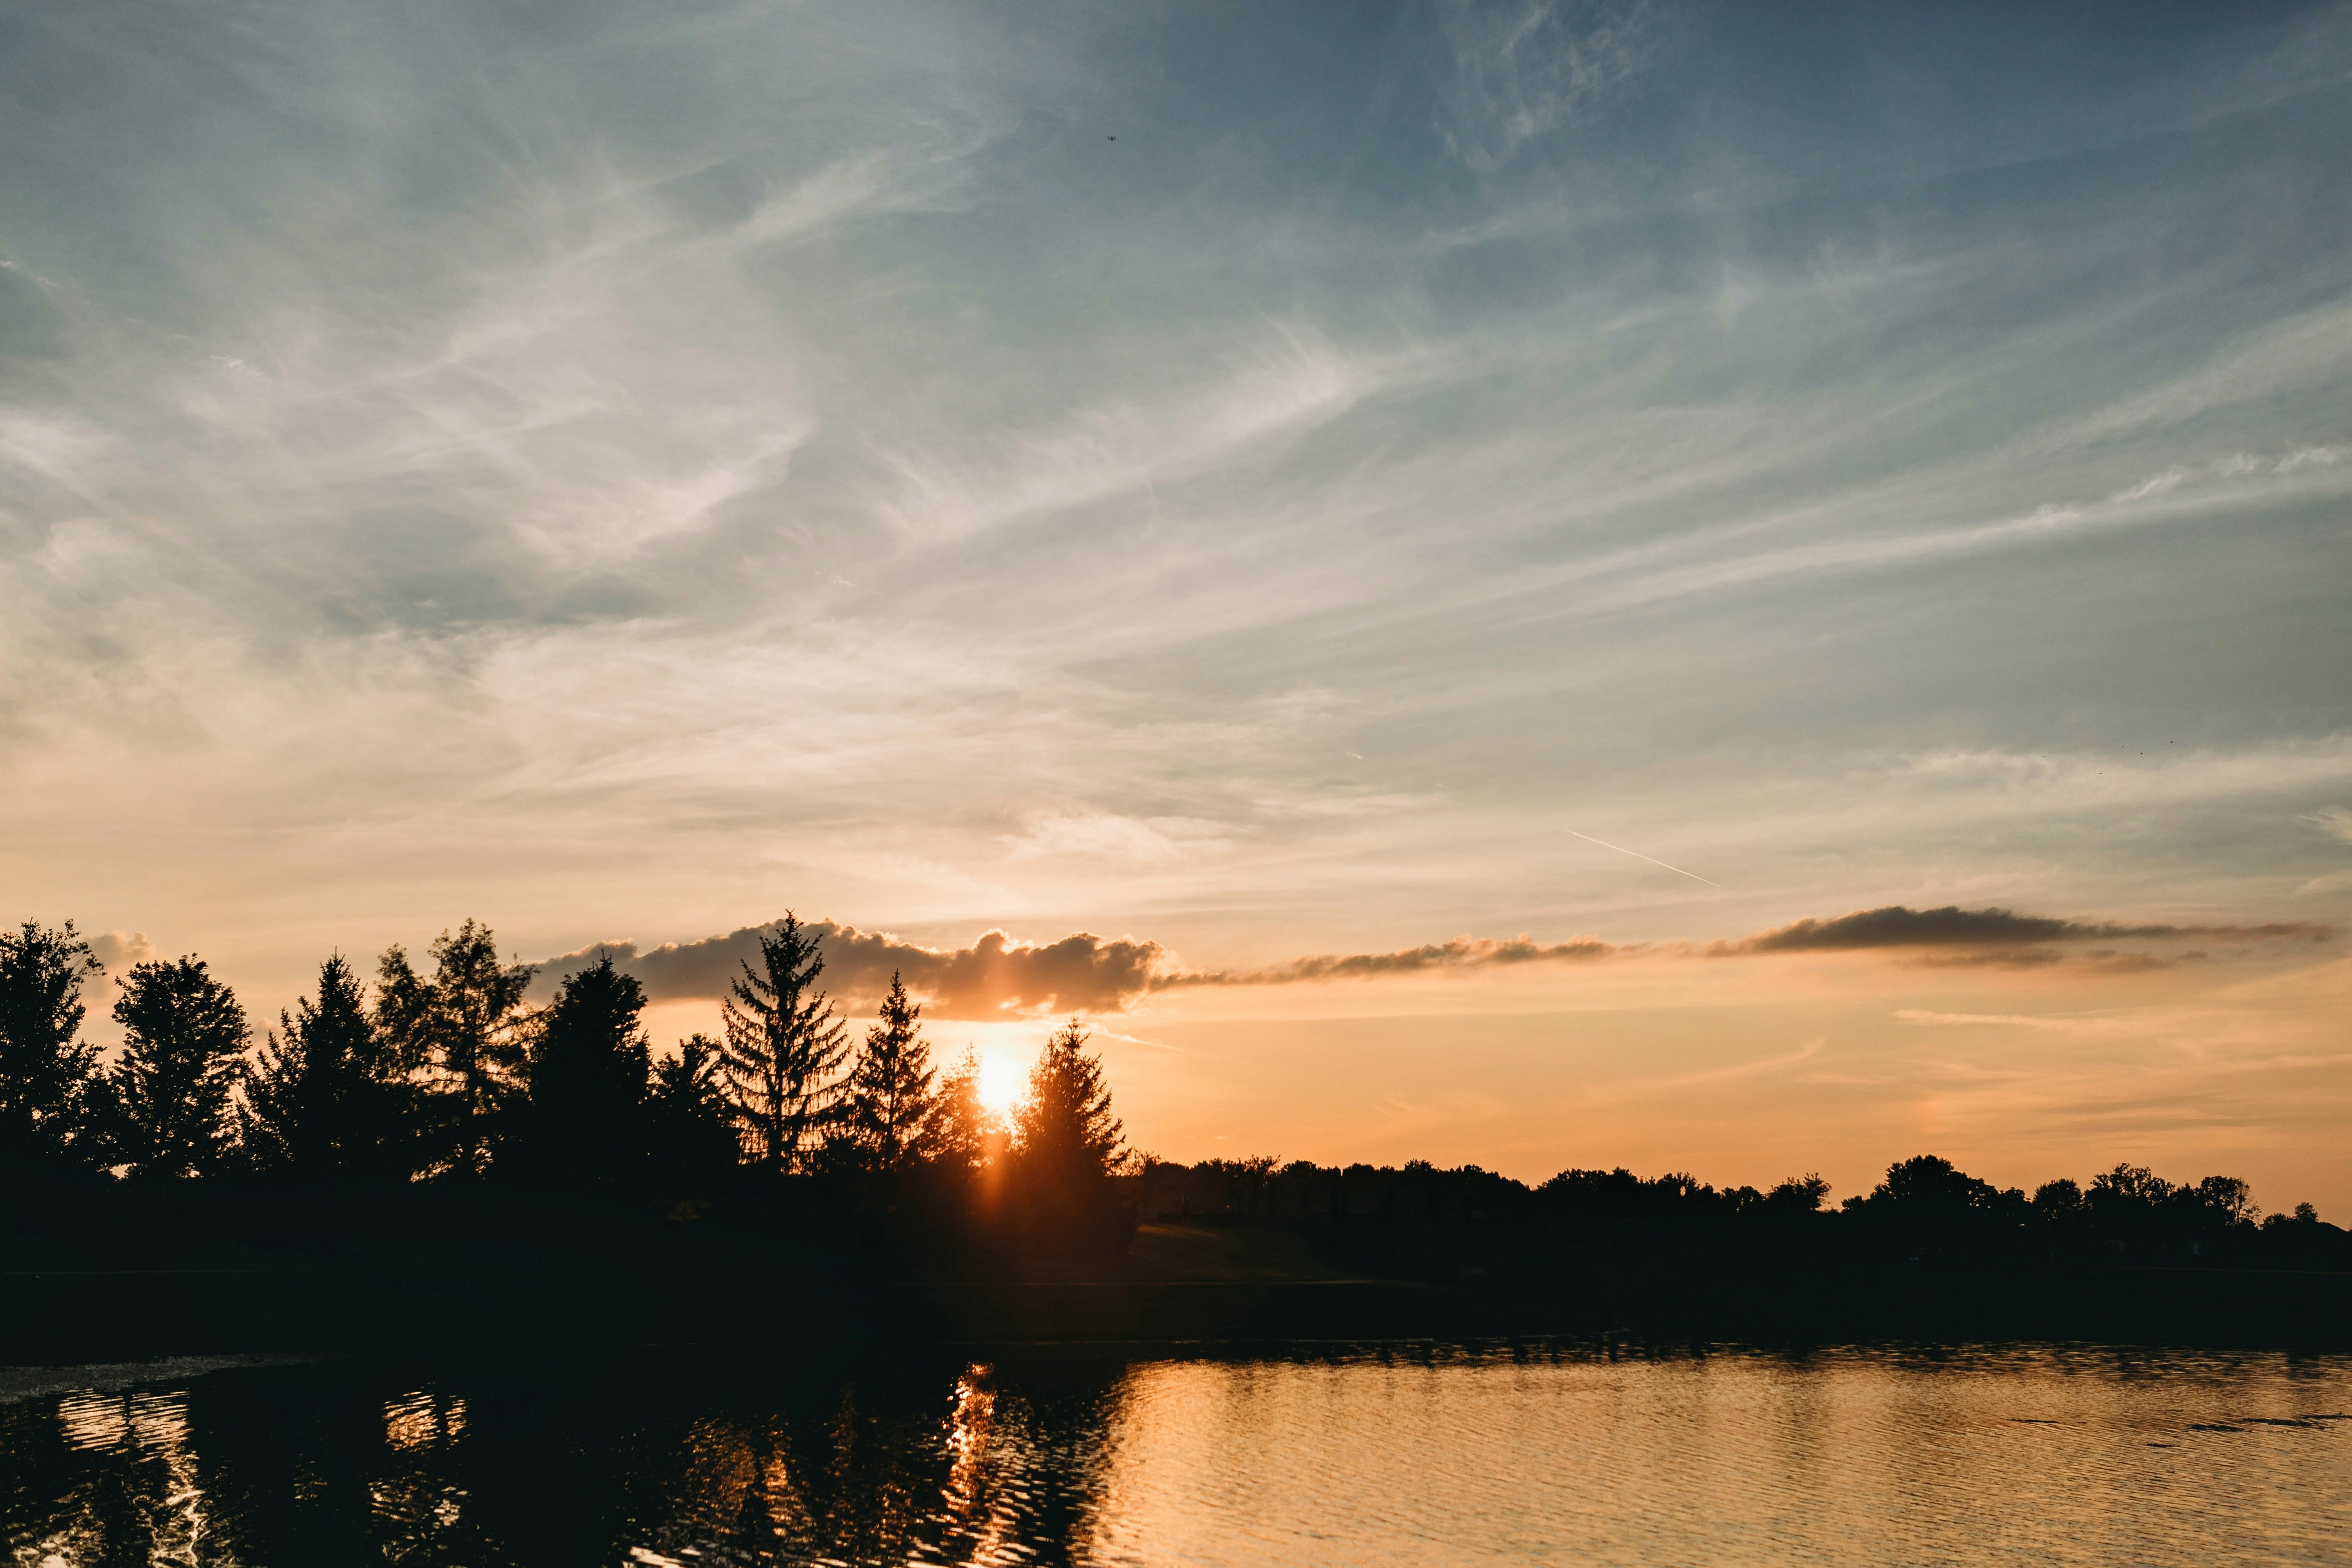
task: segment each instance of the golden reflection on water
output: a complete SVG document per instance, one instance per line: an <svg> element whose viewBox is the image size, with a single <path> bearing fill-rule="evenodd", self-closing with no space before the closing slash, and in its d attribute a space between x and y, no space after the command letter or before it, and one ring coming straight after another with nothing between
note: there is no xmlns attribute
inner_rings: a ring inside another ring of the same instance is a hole
<svg viewBox="0 0 2352 1568"><path fill-rule="evenodd" d="M464 1434L467 1407L463 1397L447 1397L425 1390L415 1390L385 1402L383 1410L386 1441L393 1448L404 1450L420 1450L452 1442Z"/></svg>
<svg viewBox="0 0 2352 1568"><path fill-rule="evenodd" d="M2142 1365L2071 1352L2021 1351L1939 1360L1873 1354L1416 1363L1158 1363L1131 1372L1108 1450L1101 1530L1086 1552L1101 1562L1557 1563L1640 1564L1691 1561L1877 1564L1890 1562L2146 1563L2352 1561L2352 1383L2342 1362L2259 1374L2200 1357ZM2225 1447L2197 1428L2220 1410L2236 1411L2240 1441Z"/></svg>
<svg viewBox="0 0 2352 1568"><path fill-rule="evenodd" d="M0 1518L14 1564L390 1562L417 1564L927 1563L1627 1564L1677 1563L2185 1564L2352 1562L2352 1358L2149 1354L2083 1349L1630 1354L1603 1345L1545 1344L1472 1352L1388 1348L1244 1359L1106 1360L1044 1350L954 1368L814 1365L782 1380L729 1378L722 1368L579 1372L386 1387L362 1366L257 1369L126 1391L64 1393L0 1404Z"/></svg>
<svg viewBox="0 0 2352 1568"><path fill-rule="evenodd" d="M948 1465L946 1481L940 1494L950 1527L941 1532L941 1546L957 1538L970 1544L964 1560L978 1563L1005 1561L1018 1543L1013 1500L1020 1489L989 1485L987 1469L991 1458L990 1441L996 1414L997 1395L989 1383L992 1368L972 1363L957 1378L950 1397L944 1443Z"/></svg>
<svg viewBox="0 0 2352 1568"><path fill-rule="evenodd" d="M969 1518L979 1502L980 1469L985 1459L988 1434L994 1409L994 1395L986 1383L991 1368L975 1363L959 1375L950 1396L950 1412L947 1419L946 1448L949 1459L949 1476L943 1497L949 1511L960 1518Z"/></svg>
<svg viewBox="0 0 2352 1568"><path fill-rule="evenodd" d="M73 1564L98 1560L113 1532L105 1526L110 1500L133 1518L149 1563L194 1564L217 1557L207 1550L210 1511L190 1438L186 1401L174 1392L134 1391L67 1396L57 1402L58 1433L68 1449L119 1460L120 1499L106 1499L95 1484L76 1487L33 1542L20 1542L12 1530L9 1543L18 1563Z"/></svg>

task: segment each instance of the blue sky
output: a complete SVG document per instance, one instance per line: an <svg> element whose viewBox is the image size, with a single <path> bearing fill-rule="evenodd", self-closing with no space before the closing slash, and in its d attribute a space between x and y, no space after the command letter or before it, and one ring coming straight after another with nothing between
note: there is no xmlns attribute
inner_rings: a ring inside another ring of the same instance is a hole
<svg viewBox="0 0 2352 1568"><path fill-rule="evenodd" d="M114 934L110 952L203 950L271 1011L331 946L365 953L478 914L524 956L706 939L794 909L925 947L1127 936L1166 973L1263 975L1303 958L1588 936L1635 956L1120 995L1104 1017L1142 1130L1180 1158L1265 1143L1295 1154L1481 1158L1529 1171L1721 1146L1728 1180L1837 1139L1854 1176L1932 1135L2014 1180L2117 1157L2227 1164L2352 1201L2343 957L2332 939L2071 938L2031 963L1913 948L1707 963L1704 946L1862 909L1957 906L2138 929L2352 925L2352 12L2339 6L1122 5L894 6L15 5L0 22L0 781L13 822L0 878L26 913ZM1687 1084L1768 1081L1782 1141L1708 1123ZM1513 1018L1488 1078L1556 1087L1461 1099L1463 1019ZM1336 1110L1309 1087L1375 1035L1395 1064ZM1595 1082L1667 1084L1601 1115ZM975 1039L1034 1034L975 1003Z"/></svg>

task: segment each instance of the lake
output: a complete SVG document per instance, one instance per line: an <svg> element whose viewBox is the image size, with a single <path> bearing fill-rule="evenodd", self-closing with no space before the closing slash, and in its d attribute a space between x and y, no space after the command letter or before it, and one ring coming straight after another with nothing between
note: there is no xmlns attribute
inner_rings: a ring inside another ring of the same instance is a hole
<svg viewBox="0 0 2352 1568"><path fill-rule="evenodd" d="M515 1367L419 1367L357 1359L0 1371L0 1505L14 1564L708 1564L818 1563L1832 1564L2342 1563L2352 1560L2352 1357L2020 1346L1772 1351L1563 1341L1498 1346L1306 1346L1271 1354L1133 1354L1037 1347L984 1356L782 1361L747 1323L740 1367L705 1353Z"/></svg>

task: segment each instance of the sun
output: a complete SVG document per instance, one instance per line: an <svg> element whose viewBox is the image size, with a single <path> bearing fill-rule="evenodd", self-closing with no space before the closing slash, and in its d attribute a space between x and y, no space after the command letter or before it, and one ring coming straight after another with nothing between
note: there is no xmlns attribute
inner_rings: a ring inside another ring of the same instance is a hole
<svg viewBox="0 0 2352 1568"><path fill-rule="evenodd" d="M979 1066L977 1095L983 1107L998 1116L1007 1116L1025 1095L1026 1073L1020 1062L1011 1058L990 1055L982 1057Z"/></svg>

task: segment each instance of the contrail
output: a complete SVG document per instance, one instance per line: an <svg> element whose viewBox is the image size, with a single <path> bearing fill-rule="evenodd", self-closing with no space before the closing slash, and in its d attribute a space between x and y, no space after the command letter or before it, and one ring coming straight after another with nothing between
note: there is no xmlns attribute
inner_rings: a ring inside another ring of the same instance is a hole
<svg viewBox="0 0 2352 1568"><path fill-rule="evenodd" d="M1639 852L1571 830L1567 830L1574 836L1622 853L1627 854L1702 883L1720 889L1722 885L1712 881Z"/></svg>

